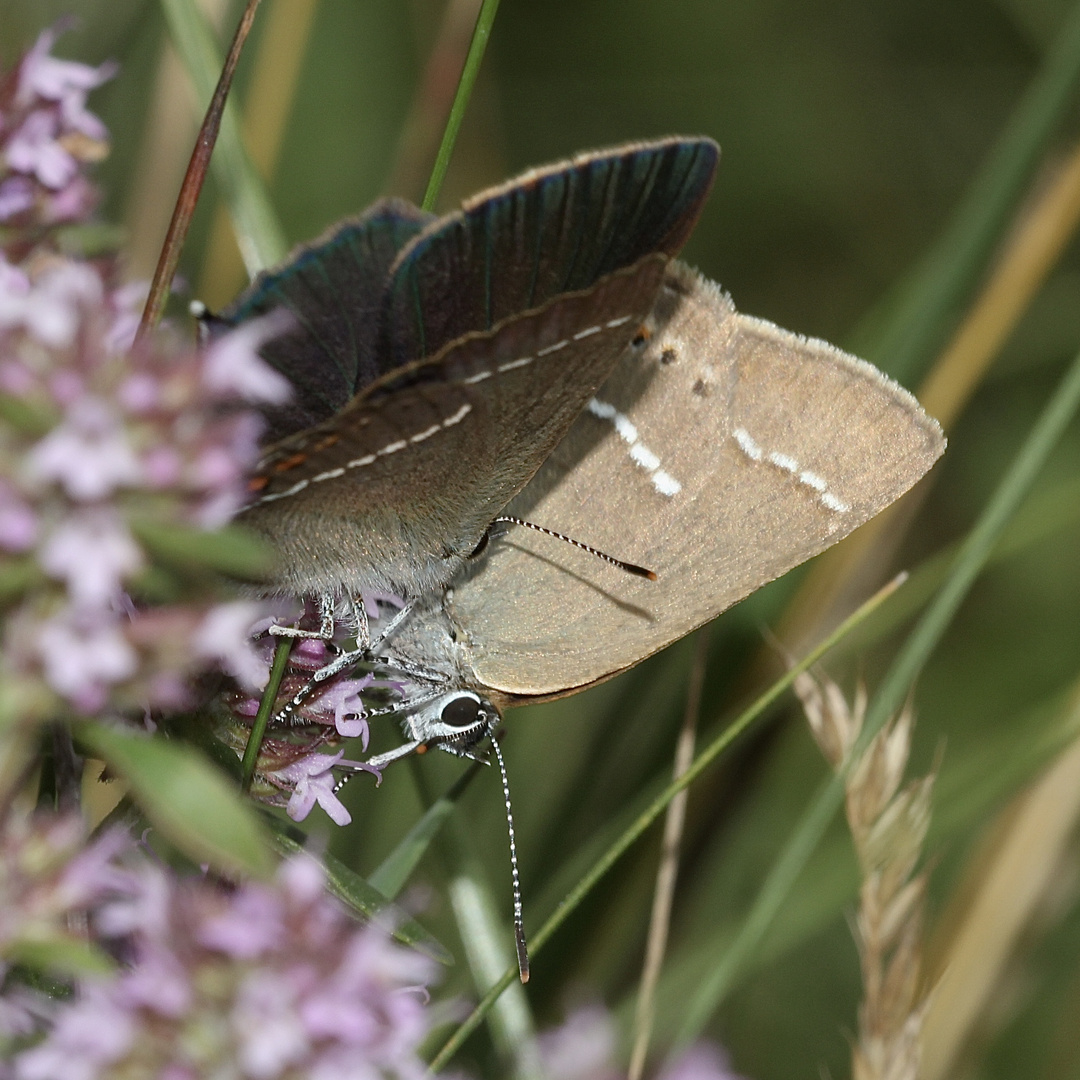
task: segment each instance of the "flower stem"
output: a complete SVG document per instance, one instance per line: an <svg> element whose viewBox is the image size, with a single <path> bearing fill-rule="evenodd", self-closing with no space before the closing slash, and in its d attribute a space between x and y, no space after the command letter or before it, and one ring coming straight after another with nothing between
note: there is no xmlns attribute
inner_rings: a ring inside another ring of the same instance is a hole
<svg viewBox="0 0 1080 1080"><path fill-rule="evenodd" d="M248 0L236 31L226 61L198 135L160 255L136 337L141 340L155 327L162 317L187 234L203 184L220 127L225 105L242 49L252 25L260 0Z"/></svg>
<svg viewBox="0 0 1080 1080"><path fill-rule="evenodd" d="M254 774L258 755L265 733L284 675L292 644L292 638L282 637L278 641L271 669L269 680L263 694L242 759L241 790L246 793L250 788Z"/></svg>

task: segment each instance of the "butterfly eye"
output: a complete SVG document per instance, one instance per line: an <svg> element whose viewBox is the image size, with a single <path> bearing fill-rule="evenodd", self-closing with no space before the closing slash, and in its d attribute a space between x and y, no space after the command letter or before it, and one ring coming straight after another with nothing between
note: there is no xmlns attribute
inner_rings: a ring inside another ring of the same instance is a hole
<svg viewBox="0 0 1080 1080"><path fill-rule="evenodd" d="M464 728L476 724L479 718L480 710L480 702L472 696L463 695L455 698L445 705L441 714L442 721L452 727Z"/></svg>

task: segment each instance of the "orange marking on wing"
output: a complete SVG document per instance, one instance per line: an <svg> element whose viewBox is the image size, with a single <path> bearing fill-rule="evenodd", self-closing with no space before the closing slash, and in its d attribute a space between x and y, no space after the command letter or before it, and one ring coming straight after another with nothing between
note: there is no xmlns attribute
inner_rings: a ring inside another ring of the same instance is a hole
<svg viewBox="0 0 1080 1080"><path fill-rule="evenodd" d="M337 434L329 434L323 438L312 447L312 452L319 452L331 447L340 441L340 436Z"/></svg>
<svg viewBox="0 0 1080 1080"><path fill-rule="evenodd" d="M304 463L308 460L308 454L305 452L299 452L274 464L273 467L274 471L279 472L287 471Z"/></svg>
<svg viewBox="0 0 1080 1080"><path fill-rule="evenodd" d="M248 481L247 487L250 492L256 493L265 489L269 482L269 478L261 475L251 477Z"/></svg>

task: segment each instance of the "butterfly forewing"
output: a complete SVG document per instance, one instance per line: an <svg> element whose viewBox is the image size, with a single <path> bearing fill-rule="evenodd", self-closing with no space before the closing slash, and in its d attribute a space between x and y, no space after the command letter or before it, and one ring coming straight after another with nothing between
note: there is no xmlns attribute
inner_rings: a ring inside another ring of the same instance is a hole
<svg viewBox="0 0 1080 1080"><path fill-rule="evenodd" d="M555 298L538 310L517 314L488 332L466 336L423 364L435 373L382 393L377 385L329 421L279 444L265 459L256 482L258 502L245 512L245 520L273 537L284 567L292 567L283 584L297 593L321 592L343 582L356 590L379 587L414 596L427 590L475 548L488 526L551 451L638 331L658 289L667 259L657 253L603 279L588 290Z"/></svg>
<svg viewBox="0 0 1080 1080"><path fill-rule="evenodd" d="M511 506L510 511L657 571L657 582L641 581L563 544L520 530L494 544L477 570L455 586L448 606L471 669L466 680L510 699L557 696L620 671L681 637L765 583L839 540L894 500L926 472L945 445L938 427L907 393L869 366L832 348L738 314L718 288L675 266L667 276L652 337L643 349L631 350L531 483Z"/></svg>

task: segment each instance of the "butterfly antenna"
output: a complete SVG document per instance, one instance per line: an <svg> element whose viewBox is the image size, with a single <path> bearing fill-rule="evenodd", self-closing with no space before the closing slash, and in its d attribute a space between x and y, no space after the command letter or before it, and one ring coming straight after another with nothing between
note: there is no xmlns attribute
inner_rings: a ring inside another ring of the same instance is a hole
<svg viewBox="0 0 1080 1080"><path fill-rule="evenodd" d="M571 537L521 518L509 515L499 515L492 524L509 523L524 527L565 542L601 559L618 568L634 575L655 581L657 577L655 572L647 568L619 559Z"/></svg>
<svg viewBox="0 0 1080 1080"><path fill-rule="evenodd" d="M520 980L523 984L528 982L530 974L529 960L523 924L520 882L508 779L503 757L497 741L493 739L492 744L501 774L508 828L513 890L514 922L515 941Z"/></svg>

